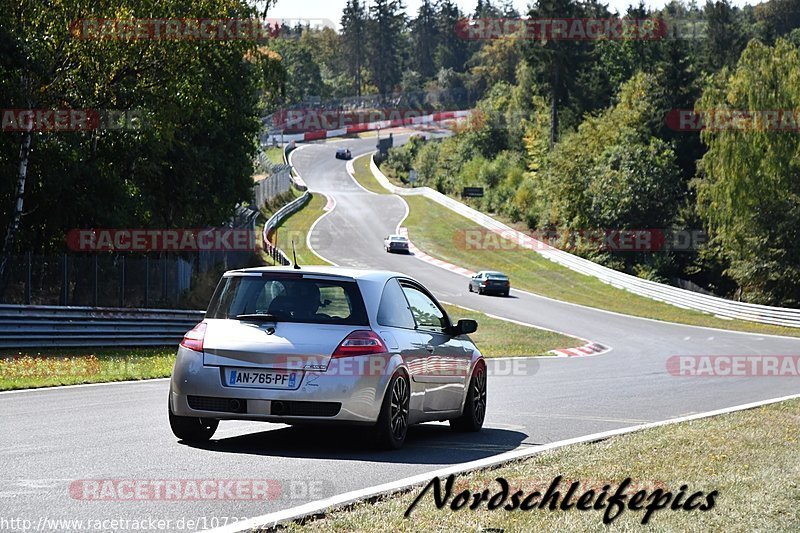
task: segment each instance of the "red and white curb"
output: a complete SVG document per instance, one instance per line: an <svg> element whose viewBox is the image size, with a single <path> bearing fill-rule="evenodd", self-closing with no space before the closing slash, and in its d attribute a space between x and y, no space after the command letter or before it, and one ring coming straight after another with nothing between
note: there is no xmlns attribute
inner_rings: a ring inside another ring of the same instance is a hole
<svg viewBox="0 0 800 533"><path fill-rule="evenodd" d="M598 343L590 342L583 346L574 348L558 349L552 350L548 352L559 357L584 357L601 355L607 353L611 349Z"/></svg>
<svg viewBox="0 0 800 533"><path fill-rule="evenodd" d="M406 126L427 125L466 118L471 114L470 110L440 112L428 115L369 123L352 125L345 128L333 130L318 130L298 134L268 137L267 142L303 142L327 139L382 129L386 129Z"/></svg>

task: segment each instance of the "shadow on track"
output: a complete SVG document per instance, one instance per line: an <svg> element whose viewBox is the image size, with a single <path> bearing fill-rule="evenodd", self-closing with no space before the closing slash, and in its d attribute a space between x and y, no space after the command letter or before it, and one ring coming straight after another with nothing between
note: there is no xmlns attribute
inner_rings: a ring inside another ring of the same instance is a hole
<svg viewBox="0 0 800 533"><path fill-rule="evenodd" d="M524 433L502 429L485 428L479 433L453 433L447 425L423 424L410 427L404 449L392 451L379 451L374 448L369 428L347 427L298 426L253 433L211 441L201 444L181 444L213 452L299 458L348 460L416 464L455 464L492 456L515 449L528 437Z"/></svg>

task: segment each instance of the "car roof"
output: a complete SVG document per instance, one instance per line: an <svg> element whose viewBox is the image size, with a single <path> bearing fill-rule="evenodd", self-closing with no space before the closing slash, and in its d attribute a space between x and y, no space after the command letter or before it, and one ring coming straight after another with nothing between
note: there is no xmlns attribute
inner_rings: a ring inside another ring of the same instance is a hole
<svg viewBox="0 0 800 533"><path fill-rule="evenodd" d="M316 266L301 267L299 270L292 267L260 267L241 269L229 271L224 274L227 277L242 275L268 273L288 273L310 275L314 275L333 276L358 280L378 281L387 280L394 277L399 277L408 278L411 277L397 272L351 268L344 267L320 266Z"/></svg>
<svg viewBox="0 0 800 533"><path fill-rule="evenodd" d="M406 237L403 235L397 234L392 234L388 237L393 239L395 238L404 239L405 241Z"/></svg>

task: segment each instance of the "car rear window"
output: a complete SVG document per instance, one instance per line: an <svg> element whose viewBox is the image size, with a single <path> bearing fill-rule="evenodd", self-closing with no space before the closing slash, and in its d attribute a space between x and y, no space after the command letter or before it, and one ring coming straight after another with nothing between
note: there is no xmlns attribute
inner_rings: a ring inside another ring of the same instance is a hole
<svg viewBox="0 0 800 533"><path fill-rule="evenodd" d="M217 288L209 306L206 317L216 319L233 319L241 315L274 315L278 321L324 324L335 324L365 326L370 325L361 294L355 281L324 280L294 276L288 277L263 275L265 276L236 276L224 278Z"/></svg>
<svg viewBox="0 0 800 533"><path fill-rule="evenodd" d="M497 273L488 273L486 277L490 279L503 280L507 280L508 278L506 275Z"/></svg>

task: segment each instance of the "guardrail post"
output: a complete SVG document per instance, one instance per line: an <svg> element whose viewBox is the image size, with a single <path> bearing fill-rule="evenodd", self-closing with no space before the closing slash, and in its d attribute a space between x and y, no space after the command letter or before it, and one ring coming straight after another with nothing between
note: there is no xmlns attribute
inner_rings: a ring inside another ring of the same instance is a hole
<svg viewBox="0 0 800 533"><path fill-rule="evenodd" d="M119 307L124 307L125 282L125 256L123 255L121 256L120 271L120 282L119 303Z"/></svg>
<svg viewBox="0 0 800 533"><path fill-rule="evenodd" d="M68 305L68 267L67 260L68 262L68 257L66 253L62 253L62 283L60 301L60 305L64 306Z"/></svg>
<svg viewBox="0 0 800 533"><path fill-rule="evenodd" d="M32 298L32 255L29 250L26 254L26 272L25 295L25 299L26 305L30 305Z"/></svg>
<svg viewBox="0 0 800 533"><path fill-rule="evenodd" d="M144 303L144 307L147 308L149 307L149 282L150 278L149 269L149 256L145 256L145 284Z"/></svg>
<svg viewBox="0 0 800 533"><path fill-rule="evenodd" d="M98 305L98 296L99 292L98 287L98 278L99 260L96 254L93 257L93 304L96 308Z"/></svg>

